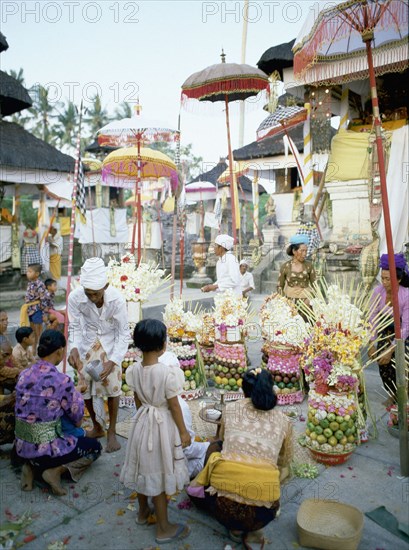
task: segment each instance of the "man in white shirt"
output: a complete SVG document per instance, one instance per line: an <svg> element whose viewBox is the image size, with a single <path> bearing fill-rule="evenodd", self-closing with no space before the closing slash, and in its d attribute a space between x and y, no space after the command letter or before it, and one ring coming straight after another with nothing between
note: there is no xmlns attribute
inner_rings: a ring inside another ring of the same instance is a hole
<svg viewBox="0 0 409 550"><path fill-rule="evenodd" d="M99 406L104 396L108 397L109 427L107 433L107 452L113 452L121 448L116 436L116 425L122 381L122 362L128 347L130 338L125 299L118 290L109 286L105 264L101 258L89 258L84 264L81 269L80 281L82 286L70 293L68 301L69 333L68 343L70 351L68 362L76 369L81 370L89 357L94 354L96 349L100 350L99 358L102 365L102 370L99 381L89 380L87 389L83 396L93 424L93 430L86 435L90 437L104 437L104 409ZM99 407L97 412L94 407Z"/></svg>
<svg viewBox="0 0 409 550"><path fill-rule="evenodd" d="M242 259L239 266L241 277L241 288L243 297L247 297L248 293L255 289L255 285L253 275L248 271L249 265L248 260Z"/></svg>
<svg viewBox="0 0 409 550"><path fill-rule="evenodd" d="M232 252L232 249L234 245L234 239L228 235L223 234L217 236L215 240L215 255L219 258L216 265L216 275L217 279L215 283L207 285L201 288L202 292L220 291L221 292L231 289L238 295L242 295L240 273L238 261Z"/></svg>

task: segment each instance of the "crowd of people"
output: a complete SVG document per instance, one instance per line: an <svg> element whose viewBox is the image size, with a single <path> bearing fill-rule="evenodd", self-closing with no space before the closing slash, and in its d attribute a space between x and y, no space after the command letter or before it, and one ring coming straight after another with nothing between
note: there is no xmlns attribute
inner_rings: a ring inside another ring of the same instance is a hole
<svg viewBox="0 0 409 550"><path fill-rule="evenodd" d="M254 367L243 374L243 399L225 405L218 437L208 441L195 441L190 408L180 397L183 387L184 375L174 354L166 350L167 336L166 326L159 320L146 319L136 324L133 335L133 344L143 355L126 369L126 384L134 393L136 413L132 419L120 481L137 494L139 509L135 519L138 525L146 524L152 512L156 515L156 544L175 542L189 536L189 527L183 523L170 523L168 516L168 496L185 489L194 504L210 513L226 528L231 539L243 543L246 548L263 548L265 543L263 528L276 518L280 505L280 484L287 477L292 456L292 430L289 418L276 407L277 400L270 371ZM57 283L55 279L41 280L41 265L35 263L27 266L28 287L14 349L7 338L7 312L0 310L0 444L13 442L13 449L21 467L21 489L31 491L36 478L42 479L56 496L67 494L61 479L67 474L75 482L101 456L102 446L98 440L106 435L106 453L114 452L120 449L116 428L122 381L122 362L130 343L126 303L121 293L108 284L106 265L101 258L90 258L81 267L80 286L69 294L67 313L69 323L68 342L63 333L65 313L56 311L53 302ZM215 252L218 257L215 283L202 288L203 292L231 290L246 297L254 288L254 279L248 276L248 261L238 262L233 253L233 239L226 234L216 238ZM294 301L306 299L305 291L315 280L314 268L306 259L306 243L303 236L295 236L287 252L291 259L280 269L279 290ZM395 255L403 338L409 344L409 269L403 256ZM384 334L387 344L379 360L381 379L392 396L396 385L391 364L394 351L393 326L388 326ZM374 290L373 298L380 308L391 305L390 274L386 255L381 258L382 284ZM78 376L77 387L62 367L65 354ZM92 426L86 431L82 426L86 407ZM109 424L105 422L105 400L108 405Z"/></svg>

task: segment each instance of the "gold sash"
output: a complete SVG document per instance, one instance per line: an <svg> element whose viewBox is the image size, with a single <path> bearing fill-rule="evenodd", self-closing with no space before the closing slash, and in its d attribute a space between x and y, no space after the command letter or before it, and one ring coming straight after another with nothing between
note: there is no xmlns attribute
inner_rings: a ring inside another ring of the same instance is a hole
<svg viewBox="0 0 409 550"><path fill-rule="evenodd" d="M30 423L16 417L15 430L15 436L29 443L36 444L41 444L50 442L57 438L62 436L63 434L61 423L61 418L54 421L44 422L38 422Z"/></svg>

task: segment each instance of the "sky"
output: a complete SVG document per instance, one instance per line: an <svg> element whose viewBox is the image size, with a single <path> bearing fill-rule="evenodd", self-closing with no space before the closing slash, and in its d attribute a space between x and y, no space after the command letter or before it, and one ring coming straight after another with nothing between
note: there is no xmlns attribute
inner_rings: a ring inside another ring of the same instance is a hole
<svg viewBox="0 0 409 550"><path fill-rule="evenodd" d="M103 106L112 114L117 105L125 100L133 104L139 99L145 115L177 128L180 105L181 84L193 73L219 62L222 47L227 55L226 61L240 63L244 14L244 1L154 1L87 0L31 1L3 0L1 4L1 31L7 38L9 49L1 54L1 69L5 71L23 69L27 86L39 83L49 88L50 100L61 101L69 99L79 105L82 98L88 106L96 93L100 94ZM296 37L311 10L316 10L320 0L276 1L250 0L249 5L246 62L254 67L267 48L292 40ZM188 110L181 109L181 140L183 145L193 143L193 153L202 157L204 170L209 168L228 152L224 110L222 104L206 108L191 103ZM244 144L254 141L257 127L268 114L262 108L265 101L259 101L246 110ZM231 133L233 150L239 146L239 108L233 107L231 111Z"/></svg>

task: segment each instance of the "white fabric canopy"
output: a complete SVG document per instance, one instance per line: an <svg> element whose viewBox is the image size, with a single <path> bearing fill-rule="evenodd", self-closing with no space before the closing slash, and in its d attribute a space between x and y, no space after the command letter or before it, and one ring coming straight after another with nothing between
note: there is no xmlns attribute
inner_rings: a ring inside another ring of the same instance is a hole
<svg viewBox="0 0 409 550"><path fill-rule="evenodd" d="M393 132L387 176L387 185L394 251L399 252L403 250L404 243L409 241L409 232L408 223L409 217L409 196L408 173L408 160L409 156L408 141L408 136L409 126L407 125ZM387 252L385 232L384 218L382 214L379 224L380 246L380 255Z"/></svg>
<svg viewBox="0 0 409 550"><path fill-rule="evenodd" d="M79 220L76 224L75 235L81 244L93 243L93 236L96 243L105 243L109 244L118 243L128 243L128 227L126 219L126 209L114 209L115 235L111 235L110 209L106 208L99 208L92 211L86 210L86 224L82 224ZM94 235L91 228L94 227Z"/></svg>

